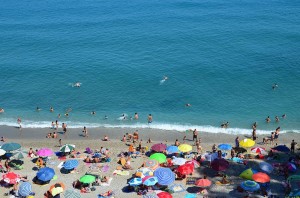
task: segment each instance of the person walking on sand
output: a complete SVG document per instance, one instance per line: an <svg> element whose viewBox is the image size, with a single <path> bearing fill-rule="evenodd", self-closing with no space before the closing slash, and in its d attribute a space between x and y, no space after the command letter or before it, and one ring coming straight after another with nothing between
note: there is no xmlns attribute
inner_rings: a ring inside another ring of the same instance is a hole
<svg viewBox="0 0 300 198"><path fill-rule="evenodd" d="M291 146L291 153L294 153L295 151L295 146L297 143L293 140L292 139Z"/></svg>
<svg viewBox="0 0 300 198"><path fill-rule="evenodd" d="M88 132L86 127L84 126L82 133L83 132L84 133L84 137L88 137Z"/></svg>
<svg viewBox="0 0 300 198"><path fill-rule="evenodd" d="M193 134L193 141L196 139L197 140L198 133L196 129L194 129Z"/></svg>
<svg viewBox="0 0 300 198"><path fill-rule="evenodd" d="M62 145L62 139L59 139L59 147L63 146Z"/></svg>
<svg viewBox="0 0 300 198"><path fill-rule="evenodd" d="M55 123L55 130L58 130L58 126L59 126L58 120L56 120Z"/></svg>
<svg viewBox="0 0 300 198"><path fill-rule="evenodd" d="M256 133L256 129L253 129L252 136L253 141L255 141L257 138Z"/></svg>
<svg viewBox="0 0 300 198"><path fill-rule="evenodd" d="M65 135L67 131L67 125L64 123L62 123L62 128Z"/></svg>

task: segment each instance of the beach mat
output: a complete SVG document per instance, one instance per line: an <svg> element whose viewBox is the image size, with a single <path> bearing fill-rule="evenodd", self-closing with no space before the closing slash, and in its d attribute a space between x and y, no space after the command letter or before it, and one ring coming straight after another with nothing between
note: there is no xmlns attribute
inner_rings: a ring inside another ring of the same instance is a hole
<svg viewBox="0 0 300 198"><path fill-rule="evenodd" d="M186 190L181 184L173 184L168 187L168 188L172 190L174 193L178 193L183 192Z"/></svg>
<svg viewBox="0 0 300 198"><path fill-rule="evenodd" d="M186 180L186 185L195 185L195 183L198 179L202 179L198 177L187 177Z"/></svg>
<svg viewBox="0 0 300 198"><path fill-rule="evenodd" d="M115 174L124 176L128 176L129 175L129 171L116 170L112 173Z"/></svg>

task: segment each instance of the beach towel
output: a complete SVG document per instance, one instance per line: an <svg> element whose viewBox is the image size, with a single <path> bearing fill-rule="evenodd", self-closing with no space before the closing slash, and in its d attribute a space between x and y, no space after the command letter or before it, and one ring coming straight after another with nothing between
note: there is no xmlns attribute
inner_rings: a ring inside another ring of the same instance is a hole
<svg viewBox="0 0 300 198"><path fill-rule="evenodd" d="M116 170L112 173L115 174L124 176L128 176L129 175L129 171Z"/></svg>
<svg viewBox="0 0 300 198"><path fill-rule="evenodd" d="M109 166L107 165L106 165L100 170L103 172L107 172L109 170Z"/></svg>
<svg viewBox="0 0 300 198"><path fill-rule="evenodd" d="M108 181L108 182L101 183L100 186L110 186L111 183L113 178L109 178Z"/></svg>
<svg viewBox="0 0 300 198"><path fill-rule="evenodd" d="M194 177L187 177L186 180L186 185L195 185L195 182L199 179L200 179L202 178Z"/></svg>

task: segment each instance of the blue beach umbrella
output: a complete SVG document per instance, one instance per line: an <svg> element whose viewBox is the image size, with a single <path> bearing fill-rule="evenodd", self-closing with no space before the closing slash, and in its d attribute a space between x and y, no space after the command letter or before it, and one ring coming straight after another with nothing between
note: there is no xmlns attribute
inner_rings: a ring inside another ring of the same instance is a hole
<svg viewBox="0 0 300 198"><path fill-rule="evenodd" d="M70 170L76 168L79 164L78 160L72 159L71 160L67 160L63 165L63 166L66 170Z"/></svg>
<svg viewBox="0 0 300 198"><path fill-rule="evenodd" d="M55 173L53 169L48 167L44 167L46 168L42 168L38 171L36 177L37 175L37 179L38 179L45 182L48 181L49 181L54 177Z"/></svg>
<svg viewBox="0 0 300 198"><path fill-rule="evenodd" d="M177 153L179 152L179 150L177 146L168 146L166 149L166 150L168 154Z"/></svg>
<svg viewBox="0 0 300 198"><path fill-rule="evenodd" d="M271 149L281 152L287 152L285 153L290 152L290 149L285 145L280 145L278 146L277 146Z"/></svg>
<svg viewBox="0 0 300 198"><path fill-rule="evenodd" d="M144 185L149 186L154 186L158 181L157 177L153 176L147 176L143 178L142 181Z"/></svg>
<svg viewBox="0 0 300 198"><path fill-rule="evenodd" d="M272 165L266 162L261 162L259 165L260 169L264 171L264 172L271 173L273 170L274 169Z"/></svg>
<svg viewBox="0 0 300 198"><path fill-rule="evenodd" d="M138 177L136 178L131 179L128 183L130 186L137 186L142 184L142 179Z"/></svg>
<svg viewBox="0 0 300 198"><path fill-rule="evenodd" d="M246 191L250 191L251 192L256 191L260 189L260 185L254 181L249 180L245 180L247 181L242 182L240 186Z"/></svg>
<svg viewBox="0 0 300 198"><path fill-rule="evenodd" d="M29 196L32 191L32 187L31 183L27 182L23 182L19 187L18 191L19 195L24 196Z"/></svg>
<svg viewBox="0 0 300 198"><path fill-rule="evenodd" d="M21 148L21 145L20 144L11 142L12 143L4 143L1 147L1 149L5 150L7 152L13 151Z"/></svg>
<svg viewBox="0 0 300 198"><path fill-rule="evenodd" d="M218 148L221 150L231 150L232 148L233 147L229 144L222 144L218 145Z"/></svg>
<svg viewBox="0 0 300 198"><path fill-rule="evenodd" d="M174 182L175 180L175 175L169 168L165 168L161 167L157 169L156 169L154 173L154 176L156 176L158 180L158 184L163 185L168 185Z"/></svg>

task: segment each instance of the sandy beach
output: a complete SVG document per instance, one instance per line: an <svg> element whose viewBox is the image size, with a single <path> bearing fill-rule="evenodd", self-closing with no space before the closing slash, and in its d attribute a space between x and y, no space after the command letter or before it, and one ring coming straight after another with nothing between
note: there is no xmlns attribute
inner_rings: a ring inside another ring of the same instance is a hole
<svg viewBox="0 0 300 198"><path fill-rule="evenodd" d="M44 147L52 148L54 152L59 150L58 139L62 138L62 144L75 144L77 151L81 152L83 156L88 155L83 152L87 146L94 150L102 147L109 148L112 157L112 161L108 163L109 167L109 171L100 173L101 176L108 176L114 178L109 186L102 186L96 187L96 191L82 195L85 197L97 197L97 194L105 192L109 190L113 190L116 197L141 197L134 193L127 193L123 192L124 188L127 184L128 180L142 164L147 157L143 156L133 159L131 164L133 168L128 176L113 175L113 171L117 168L118 154L123 151L128 151L128 146L120 139L127 133L132 133L136 130L127 128L94 128L88 129L89 137L83 137L82 128L74 129L68 129L67 135L63 135L60 128L58 131L59 137L55 139L49 139L45 137L48 133L56 131L49 128L25 128L21 130L14 127L0 126L0 134L7 139L7 142L16 142L22 145L23 150L28 151L29 148L38 149ZM244 180L238 176L242 171L249 167L259 169L258 164L260 160L249 160L247 165L231 163L229 169L224 172L229 176L232 184L224 186L214 184L221 179L215 176L215 172L205 164L199 168L195 169L193 176L201 178L205 173L213 183L209 189L209 197L242 197L246 195L245 193L240 193L235 189ZM82 159L79 159L80 163L77 169L78 173L68 174L62 174L57 166L62 162L55 156L51 156L51 162L48 166L54 169L58 178L47 185L41 186L37 185L33 185L33 192L35 192L37 197L42 197L49 187L57 182L62 182L66 185L67 189L72 189L72 182L79 178L89 171L89 164L84 163ZM149 129L135 129L139 131L139 135L142 140L142 146L150 147L155 143L165 143L172 146L177 138L181 143L185 133L176 131L168 131ZM211 133L199 132L199 136L202 141L203 152L210 151L213 144L228 143L234 146L234 141L237 135L231 135L220 133L215 134ZM26 157L24 160L23 170L13 170L22 176L27 175L30 182L35 176L37 172L32 168L36 165L31 161L33 158ZM281 182L284 178L281 176L271 174L271 189L272 193L280 197L284 197L284 191ZM289 147L290 143L293 139L300 140L300 134L294 133L280 134L278 144L285 144ZM259 136L255 146L264 146L268 151L271 145L262 145L262 138L266 136ZM185 185L184 181L176 180L175 183L182 184L187 190L192 192L194 185ZM193 145L192 137L192 131L187 136L185 143ZM187 192L184 192L171 194L176 198L184 197ZM110 140L106 142L101 140L106 134ZM2 188L0 198L2 194L10 190ZM240 139L250 137L250 133L249 136L240 135ZM145 143L150 137L153 143ZM254 193L253 197L261 197ZM193 151L196 151L196 147L193 146Z"/></svg>

